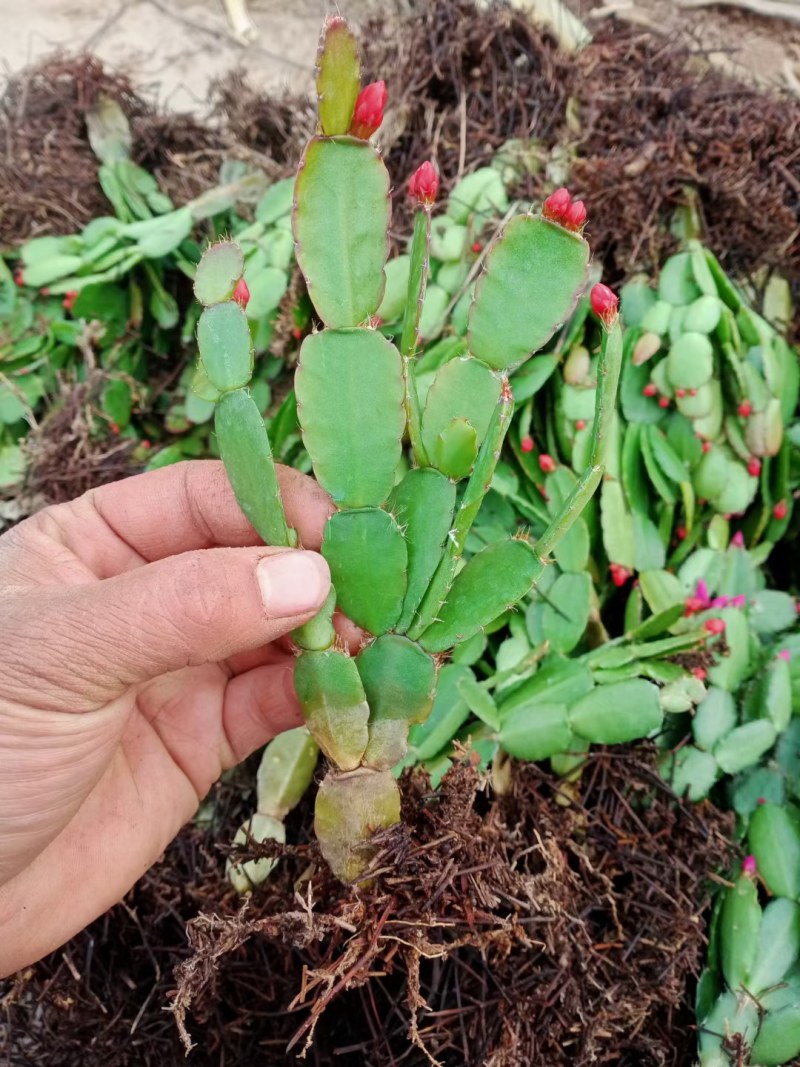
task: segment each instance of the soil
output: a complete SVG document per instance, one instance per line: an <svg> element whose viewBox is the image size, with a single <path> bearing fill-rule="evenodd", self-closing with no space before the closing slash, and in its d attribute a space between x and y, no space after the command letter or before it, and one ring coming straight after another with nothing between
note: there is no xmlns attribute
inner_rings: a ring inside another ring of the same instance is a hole
<svg viewBox="0 0 800 1067"><path fill-rule="evenodd" d="M308 1044L307 1063L379 1066L440 1064L446 1067L573 1067L601 1063L632 1067L690 1067L694 1053L692 995L704 957L708 902L715 872L728 869L731 822L709 806L694 807L677 802L655 772L650 751L617 749L592 753L577 785L569 786L533 765L507 764L495 768L492 785L475 771L468 753L434 793L423 775L403 779L403 825L385 834L366 889L347 890L331 880L311 838L311 796L289 820L289 841L277 870L244 908L223 881L219 841L229 840L247 807L243 776L216 788L211 827L189 826L123 902L65 947L9 984L3 1001L5 1036L0 1036L0 1061L18 1067L166 1067L185 1062L166 1000L195 1045L187 1062L196 1066L292 1063Z"/></svg>

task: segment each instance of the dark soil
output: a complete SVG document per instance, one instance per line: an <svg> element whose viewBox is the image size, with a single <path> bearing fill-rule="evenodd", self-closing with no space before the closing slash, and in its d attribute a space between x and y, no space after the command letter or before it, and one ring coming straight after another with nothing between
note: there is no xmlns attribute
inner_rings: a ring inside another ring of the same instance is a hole
<svg viewBox="0 0 800 1067"><path fill-rule="evenodd" d="M126 900L66 946L10 984L2 1001L6 1027L0 1030L0 1062L18 1067L148 1067L184 1063L173 1018L164 1011L168 998L196 1044L188 1060L199 1067L290 1064L314 1035L306 1062L322 1065L442 1064L463 1067L613 1064L623 1067L689 1066L693 1060L692 987L704 959L706 913L713 872L727 868L729 820L713 809L678 804L658 778L647 750L592 754L578 785L566 786L534 765L507 765L496 772L500 796L474 772L467 757L433 793L424 778L404 779L404 825L385 835L370 889L348 890L333 882L310 840L310 797L290 821L290 846L272 878L243 910L222 879L222 858L211 842L229 840L247 805L234 782L218 787L213 828L189 827Z"/></svg>

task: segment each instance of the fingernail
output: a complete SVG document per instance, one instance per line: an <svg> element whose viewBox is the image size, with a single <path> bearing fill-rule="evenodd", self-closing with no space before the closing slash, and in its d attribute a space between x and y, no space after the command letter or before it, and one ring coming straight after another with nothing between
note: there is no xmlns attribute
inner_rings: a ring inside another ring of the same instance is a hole
<svg viewBox="0 0 800 1067"><path fill-rule="evenodd" d="M330 583L330 572L324 559L318 553L297 550L284 552L262 558L257 565L256 572L265 609L271 617L285 618L306 614L319 608L327 595Z"/></svg>

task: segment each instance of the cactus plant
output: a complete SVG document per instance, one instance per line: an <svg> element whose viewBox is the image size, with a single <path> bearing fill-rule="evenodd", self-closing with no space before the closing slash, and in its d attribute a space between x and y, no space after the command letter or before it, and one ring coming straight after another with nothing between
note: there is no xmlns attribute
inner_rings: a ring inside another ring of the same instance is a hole
<svg viewBox="0 0 800 1067"><path fill-rule="evenodd" d="M370 141L385 97L373 88L354 94L359 77L356 49L342 18L325 23L319 57L320 130L305 147L296 180L293 221L297 259L321 326L303 340L295 380L300 427L315 475L337 506L326 527L321 551L329 561L338 606L369 635L354 658L335 640L331 601L322 617L293 635L298 651L294 681L308 730L330 764L316 801L316 832L323 854L339 878L358 880L374 853L369 838L400 819L400 796L392 770L406 753L409 726L425 720L434 702L440 665L449 653L523 598L543 574L550 556L600 482L621 362L621 334L613 294L601 293L604 327L593 441L585 474L575 482L538 542L522 534L490 546L464 563L465 541L491 482L514 405L508 375L539 349L568 317L585 285L589 250L580 232L586 213L579 201L560 221L529 213L513 218L488 250L469 316L465 350L438 368L423 397L415 371L428 274L431 208L437 184L432 166L426 163L409 183L417 208L409 258L401 337L398 347L375 327L384 293L390 211L390 178L379 152ZM235 297L242 266L234 245L226 241L207 250L197 272L195 291L206 307L197 326L201 366L215 395L219 448L238 501L260 535L271 544L293 544L281 508L266 430L247 390L253 359L245 314ZM403 458L407 437L413 466ZM580 724L592 719L588 706Z"/></svg>

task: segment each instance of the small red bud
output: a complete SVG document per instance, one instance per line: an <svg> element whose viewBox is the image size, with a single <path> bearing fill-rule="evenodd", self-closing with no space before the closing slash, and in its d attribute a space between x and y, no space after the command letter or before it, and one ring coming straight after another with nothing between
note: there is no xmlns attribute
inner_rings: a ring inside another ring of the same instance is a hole
<svg viewBox="0 0 800 1067"><path fill-rule="evenodd" d="M40 295L46 297L50 295L50 289L47 287L43 287L40 291Z"/></svg>
<svg viewBox="0 0 800 1067"><path fill-rule="evenodd" d="M773 511L774 518L780 521L784 519L788 513L788 506L785 500L782 500L775 504Z"/></svg>
<svg viewBox="0 0 800 1067"><path fill-rule="evenodd" d="M590 296L592 309L597 316L607 327L611 326L617 317L619 300L615 293L608 286L598 283L593 286Z"/></svg>
<svg viewBox="0 0 800 1067"><path fill-rule="evenodd" d="M631 572L626 568L620 564L612 563L609 568L613 584L618 588L623 587L631 575Z"/></svg>
<svg viewBox="0 0 800 1067"><path fill-rule="evenodd" d="M743 418L747 418L752 412L752 406L748 399L744 399L739 405L737 410L739 415Z"/></svg>
<svg viewBox="0 0 800 1067"><path fill-rule="evenodd" d="M429 160L419 166L409 181L409 196L425 207L430 207L436 199L439 186L439 178L434 166Z"/></svg>
<svg viewBox="0 0 800 1067"><path fill-rule="evenodd" d="M303 329L299 326L295 326L292 330L292 335L294 339L299 340L303 337Z"/></svg>
<svg viewBox="0 0 800 1067"><path fill-rule="evenodd" d="M677 528L676 533L678 540L683 540L686 538L687 534L686 528L682 526Z"/></svg>
<svg viewBox="0 0 800 1067"><path fill-rule="evenodd" d="M791 658L791 653L789 649L784 649L777 652L777 657L785 661L786 662L790 662Z"/></svg>
<svg viewBox="0 0 800 1067"><path fill-rule="evenodd" d="M660 407L664 409L668 408L670 403L669 399L665 396L660 397L658 402Z"/></svg>
<svg viewBox="0 0 800 1067"><path fill-rule="evenodd" d="M753 456L749 461L747 469L749 474L753 477L758 477L761 472L761 463L759 459Z"/></svg>
<svg viewBox="0 0 800 1067"><path fill-rule="evenodd" d="M742 873L748 877L755 877L758 870L756 859L754 855L747 855L742 863Z"/></svg>
<svg viewBox="0 0 800 1067"><path fill-rule="evenodd" d="M250 293L249 288L244 278L241 277L234 288L232 295L232 299L242 308L246 308L250 298Z"/></svg>
<svg viewBox="0 0 800 1067"><path fill-rule="evenodd" d="M480 254L483 247L480 241L475 241L471 247L471 251L476 254Z"/></svg>
<svg viewBox="0 0 800 1067"><path fill-rule="evenodd" d="M581 431L586 428L586 421L582 419L578 419L575 423L576 430Z"/></svg>
<svg viewBox="0 0 800 1067"><path fill-rule="evenodd" d="M762 805L767 803L766 798L764 797L758 797L756 801L757 805Z"/></svg>
<svg viewBox="0 0 800 1067"><path fill-rule="evenodd" d="M365 140L369 139L379 128L383 120L385 107L387 99L386 83L382 80L368 84L362 89L357 99L349 132L352 136Z"/></svg>
<svg viewBox="0 0 800 1067"><path fill-rule="evenodd" d="M712 446L711 442L705 440L702 445L702 453L706 454L711 451Z"/></svg>
<svg viewBox="0 0 800 1067"><path fill-rule="evenodd" d="M676 396L679 398L684 398L686 395L686 389L682 389L678 388L680 389L676 389Z"/></svg>
<svg viewBox="0 0 800 1067"><path fill-rule="evenodd" d="M649 397L655 397L657 394L657 388L654 383L650 382L644 386L642 391L644 396Z"/></svg>
<svg viewBox="0 0 800 1067"><path fill-rule="evenodd" d="M62 304L63 308L69 312L71 312L78 295L78 290L71 290L66 292Z"/></svg>
<svg viewBox="0 0 800 1067"><path fill-rule="evenodd" d="M689 396L692 397L696 397L697 395L698 390L695 388L689 390Z"/></svg>
<svg viewBox="0 0 800 1067"><path fill-rule="evenodd" d="M539 466L543 473L552 473L556 468L556 464L552 456L546 453L542 453L539 457Z"/></svg>
<svg viewBox="0 0 800 1067"><path fill-rule="evenodd" d="M694 677L701 681L705 681L707 677L707 671L702 667L696 667L692 669L692 673Z"/></svg>
<svg viewBox="0 0 800 1067"><path fill-rule="evenodd" d="M583 200L574 200L564 215L564 225L569 229L573 231L579 231L585 222L587 217L587 210Z"/></svg>
<svg viewBox="0 0 800 1067"><path fill-rule="evenodd" d="M14 281L17 286L21 287L25 285L23 268L20 266L15 269L14 274Z"/></svg>
<svg viewBox="0 0 800 1067"><path fill-rule="evenodd" d="M117 435L120 433L120 429L119 425L114 421L109 422L109 427L113 435Z"/></svg>
<svg viewBox="0 0 800 1067"><path fill-rule="evenodd" d="M143 449L147 450L151 448L151 443L148 439L144 439L139 443Z"/></svg>
<svg viewBox="0 0 800 1067"><path fill-rule="evenodd" d="M534 447L534 441L530 434L522 437L520 444L521 449L523 453L529 453L533 451Z"/></svg>
<svg viewBox="0 0 800 1067"><path fill-rule="evenodd" d="M703 625L704 629L711 635L718 635L724 633L726 628L726 624L724 620L719 618L710 618L705 621Z"/></svg>
<svg viewBox="0 0 800 1067"><path fill-rule="evenodd" d="M551 221L558 222L562 222L571 204L571 196L569 192L566 188L562 187L557 189L549 196L545 200L543 206L543 216Z"/></svg>
<svg viewBox="0 0 800 1067"><path fill-rule="evenodd" d="M688 617L704 610L707 606L703 599L697 596L689 596L684 603L684 616Z"/></svg>

